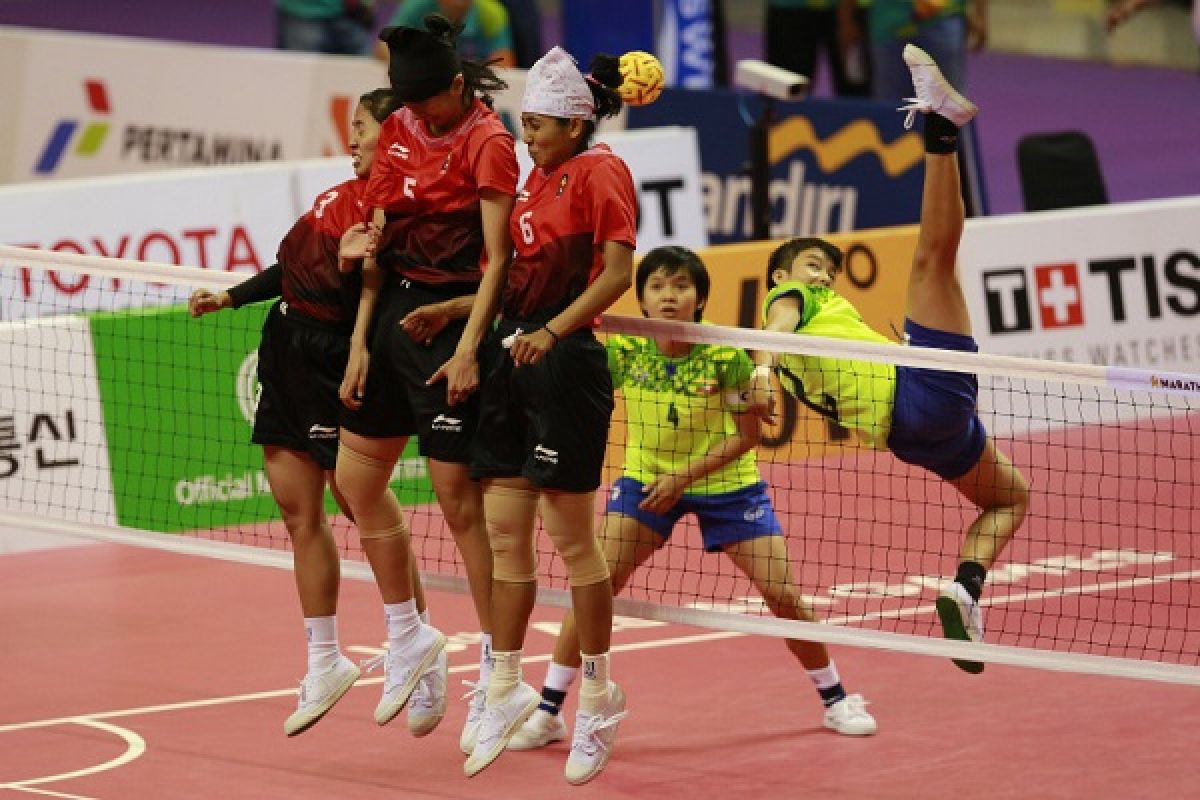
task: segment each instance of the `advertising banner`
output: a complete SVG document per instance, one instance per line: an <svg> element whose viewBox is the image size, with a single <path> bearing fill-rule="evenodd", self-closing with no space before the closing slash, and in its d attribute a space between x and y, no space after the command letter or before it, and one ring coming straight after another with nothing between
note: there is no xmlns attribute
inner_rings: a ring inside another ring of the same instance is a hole
<svg viewBox="0 0 1200 800"><path fill-rule="evenodd" d="M771 237L815 235L911 223L918 220L923 173L923 143L918 133L903 130L903 117L890 106L870 102L812 100L777 104L778 120L769 129ZM688 125L698 130L703 183L706 225L711 243L741 241L752 235L751 184L748 171L750 124L763 113L762 100L729 90L688 91L668 88L654 104L629 110L628 127L634 129L666 125Z"/></svg>
<svg viewBox="0 0 1200 800"><path fill-rule="evenodd" d="M24 56L16 105L7 109L6 116L19 121L8 180L23 181L53 177L73 177L296 158L306 155L304 116L308 105L312 72L321 61L318 57L240 49L69 34L34 34L16 29L0 30L0 50L7 50L14 36L23 40Z"/></svg>
<svg viewBox="0 0 1200 800"><path fill-rule="evenodd" d="M50 515L81 522L110 525L116 520L98 383L87 321L81 318L62 318L49 321L0 323L0 359L7 374L0 386L0 506L8 510Z"/></svg>
<svg viewBox="0 0 1200 800"><path fill-rule="evenodd" d="M192 320L184 308L161 308L94 315L91 322L117 517L121 526L165 532L249 525L279 517L263 467L263 449L250 441L259 393L257 347L269 304L265 303ZM392 488L403 504L429 503L431 489L423 460L417 456L415 439L398 463Z"/></svg>
<svg viewBox="0 0 1200 800"><path fill-rule="evenodd" d="M220 271L250 275L274 263L278 243L300 213L294 195L292 167L284 165L249 165L222 169L65 181L16 187L0 187L0 242L61 252L196 266ZM177 302L187 298L188 288L135 283L7 266L0 274L0 320L21 319L68 311L110 310L124 307ZM302 201L308 209L314 193Z"/></svg>
<svg viewBox="0 0 1200 800"><path fill-rule="evenodd" d="M1195 223L1200 212L1200 199L1195 197L979 220L969 224L960 252L960 268L977 339L985 352L1112 366L1200 372L1200 231Z"/></svg>

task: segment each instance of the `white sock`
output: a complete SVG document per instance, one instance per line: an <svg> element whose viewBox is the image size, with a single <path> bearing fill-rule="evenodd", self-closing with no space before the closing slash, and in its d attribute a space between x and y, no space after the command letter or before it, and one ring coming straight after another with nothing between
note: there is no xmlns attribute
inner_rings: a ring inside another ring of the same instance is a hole
<svg viewBox="0 0 1200 800"><path fill-rule="evenodd" d="M492 635L489 633L481 633L480 642L480 685L485 687L487 686L494 667L494 661L492 647Z"/></svg>
<svg viewBox="0 0 1200 800"><path fill-rule="evenodd" d="M582 654L582 681L580 694L579 709L591 713L597 713L603 709L609 697L609 652L594 655Z"/></svg>
<svg viewBox="0 0 1200 800"><path fill-rule="evenodd" d="M410 646L421 631L422 624L416 608L415 598L401 603L385 604L384 608L389 646L401 649L406 649Z"/></svg>
<svg viewBox="0 0 1200 800"><path fill-rule="evenodd" d="M579 668L561 665L551 661L548 666L544 684L545 688L564 692L568 691L579 673Z"/></svg>
<svg viewBox="0 0 1200 800"><path fill-rule="evenodd" d="M307 670L311 673L322 673L334 666L340 653L337 632L336 616L322 616L324 617L303 618L307 644Z"/></svg>
<svg viewBox="0 0 1200 800"><path fill-rule="evenodd" d="M494 666L487 687L487 705L494 705L503 702L521 681L521 661L522 651L492 651Z"/></svg>
<svg viewBox="0 0 1200 800"><path fill-rule="evenodd" d="M806 670L807 674L814 684L817 689L826 689L834 687L841 682L839 673L832 659L825 668L814 670Z"/></svg>

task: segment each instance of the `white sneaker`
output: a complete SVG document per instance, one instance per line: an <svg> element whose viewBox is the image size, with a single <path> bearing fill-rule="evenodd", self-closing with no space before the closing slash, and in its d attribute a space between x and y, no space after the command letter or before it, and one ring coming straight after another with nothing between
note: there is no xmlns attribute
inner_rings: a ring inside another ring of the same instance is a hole
<svg viewBox="0 0 1200 800"><path fill-rule="evenodd" d="M916 97L905 99L906 105L897 109L908 112L904 124L906 129L911 128L917 113L936 113L948 119L960 128L968 123L978 112L978 108L949 84L934 61L926 52L912 44L907 44L903 51L903 58L910 71Z"/></svg>
<svg viewBox="0 0 1200 800"><path fill-rule="evenodd" d="M410 733L417 737L422 737L430 733L438 726L445 715L447 704L448 658L444 648L437 656L433 664L422 674L415 687L409 700L407 722Z"/></svg>
<svg viewBox="0 0 1200 800"><path fill-rule="evenodd" d="M472 777L494 762L504 750L511 738L537 707L541 700L540 694L530 685L521 681L505 700L495 705L487 704L479 726L476 745L464 765L464 772L467 777Z"/></svg>
<svg viewBox="0 0 1200 800"><path fill-rule="evenodd" d="M294 736L307 730L320 720L353 685L360 675L360 669L352 660L340 654L332 667L325 671L317 674L307 673L300 684L298 706L296 711L288 717L284 724L284 730L287 736Z"/></svg>
<svg viewBox="0 0 1200 800"><path fill-rule="evenodd" d="M581 710L577 712L575 729L565 771L566 780L573 785L582 784L594 778L604 767L609 759L615 739L618 723L627 716L624 693L616 683L609 681L609 699L603 711L598 714L590 714Z"/></svg>
<svg viewBox="0 0 1200 800"><path fill-rule="evenodd" d="M860 694L851 694L826 709L824 716L824 726L841 734L851 736L865 736L875 734L878 729L877 722L865 707L867 703Z"/></svg>
<svg viewBox="0 0 1200 800"><path fill-rule="evenodd" d="M984 634L982 611L979 604L959 582L951 581L944 586L936 602L936 609L943 627L945 638L954 640L982 642ZM951 659L959 668L971 674L977 674L985 670L982 662L960 659Z"/></svg>
<svg viewBox="0 0 1200 800"><path fill-rule="evenodd" d="M375 721L380 725L387 724L404 708L419 681L427 670L434 665L446 642L446 636L435 629L431 629L435 635L433 643L427 649L411 652L391 649L363 663L369 672L383 663L385 674L383 695L374 712Z"/></svg>
<svg viewBox="0 0 1200 800"><path fill-rule="evenodd" d="M567 735L567 729L560 715L547 712L539 707L516 733L508 743L507 749L521 751L541 748L553 742L564 740Z"/></svg>
<svg viewBox="0 0 1200 800"><path fill-rule="evenodd" d="M463 680L462 684L471 688L462 698L468 700L468 709L465 723L460 736L460 749L464 755L471 755L477 742L479 726L482 720L485 708L486 696L486 682L474 682Z"/></svg>

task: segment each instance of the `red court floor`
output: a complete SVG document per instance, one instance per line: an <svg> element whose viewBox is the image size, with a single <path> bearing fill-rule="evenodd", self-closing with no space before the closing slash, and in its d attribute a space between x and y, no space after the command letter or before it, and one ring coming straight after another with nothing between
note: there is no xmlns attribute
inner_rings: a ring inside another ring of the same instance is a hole
<svg viewBox="0 0 1200 800"><path fill-rule="evenodd" d="M667 625L633 626L615 633L614 673L629 695L630 710L608 769L584 788L563 782L564 743L533 753L508 753L475 779L463 778L457 739L466 706L454 701L441 728L423 740L410 737L401 719L381 729L371 719L380 679L365 679L314 729L292 740L281 733L303 666L302 633L289 572L107 544L86 545L0 556L0 796L75 798L623 798L777 797L785 794L837 798L1066 798L1193 797L1200 793L1200 689L1187 687L992 666L981 676L966 675L945 660L847 648L834 650L848 689L866 695L882 729L875 738L851 739L823 730L814 690L779 641ZM382 639L382 614L373 585L347 580L340 615L342 643L362 658ZM433 622L449 634L473 632L473 613L465 596L431 592ZM527 679L539 686L552 635L536 628L527 638ZM451 653L452 685L474 677L474 645ZM557 609L538 608L534 623L555 621Z"/></svg>

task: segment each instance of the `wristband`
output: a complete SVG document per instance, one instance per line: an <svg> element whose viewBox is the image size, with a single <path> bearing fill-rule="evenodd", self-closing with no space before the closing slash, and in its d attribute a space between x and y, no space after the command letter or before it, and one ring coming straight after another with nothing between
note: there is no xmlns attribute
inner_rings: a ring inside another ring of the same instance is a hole
<svg viewBox="0 0 1200 800"><path fill-rule="evenodd" d="M559 336L551 329L550 329L548 325L544 325L542 329L549 333L553 340L555 345L559 344L560 340Z"/></svg>

